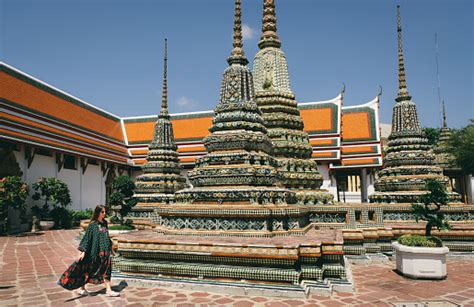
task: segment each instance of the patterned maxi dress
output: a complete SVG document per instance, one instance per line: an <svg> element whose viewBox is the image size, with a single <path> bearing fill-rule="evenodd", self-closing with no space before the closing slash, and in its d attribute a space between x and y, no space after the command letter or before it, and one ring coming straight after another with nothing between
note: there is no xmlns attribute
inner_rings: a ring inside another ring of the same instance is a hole
<svg viewBox="0 0 474 307"><path fill-rule="evenodd" d="M109 237L107 223L105 220L101 223L94 221L90 223L78 248L81 251L86 253L82 260L76 261L63 273L58 282L59 285L68 290L74 290L88 283L99 284L104 282L104 279L110 280L111 274L111 259L112 243Z"/></svg>

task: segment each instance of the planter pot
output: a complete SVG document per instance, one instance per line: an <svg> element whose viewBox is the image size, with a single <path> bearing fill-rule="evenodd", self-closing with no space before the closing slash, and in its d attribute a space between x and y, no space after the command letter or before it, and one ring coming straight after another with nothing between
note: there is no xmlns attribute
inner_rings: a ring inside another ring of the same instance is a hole
<svg viewBox="0 0 474 307"><path fill-rule="evenodd" d="M40 224L41 230L48 230L52 229L54 225L54 221L40 221Z"/></svg>
<svg viewBox="0 0 474 307"><path fill-rule="evenodd" d="M446 278L447 274L446 263L446 256L450 250L445 246L433 248L425 247L413 247L402 245L397 242L393 242L392 245L396 254L396 269L404 276L417 279L417 278L430 279L441 279Z"/></svg>

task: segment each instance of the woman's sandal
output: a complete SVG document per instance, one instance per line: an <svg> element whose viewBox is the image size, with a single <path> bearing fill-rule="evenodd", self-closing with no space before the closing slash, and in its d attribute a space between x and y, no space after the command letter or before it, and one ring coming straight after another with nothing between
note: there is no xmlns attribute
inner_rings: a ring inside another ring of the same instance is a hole
<svg viewBox="0 0 474 307"><path fill-rule="evenodd" d="M120 293L118 292L112 291L108 291L110 292L106 292L106 296L111 297L116 297L120 296Z"/></svg>

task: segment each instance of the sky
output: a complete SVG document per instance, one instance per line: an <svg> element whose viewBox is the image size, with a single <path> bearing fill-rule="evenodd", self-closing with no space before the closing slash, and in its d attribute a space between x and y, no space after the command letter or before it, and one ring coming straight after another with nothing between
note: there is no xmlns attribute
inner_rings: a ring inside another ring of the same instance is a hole
<svg viewBox="0 0 474 307"><path fill-rule="evenodd" d="M118 116L125 117L156 114L160 111L164 38L168 38L168 88L170 113L212 110L218 102L221 80L232 46L234 0L0 0L0 60L85 101ZM473 48L474 9L472 0L276 0L276 9L278 34L288 61L291 85L298 102L324 101L337 96L345 83L344 106L367 103L377 95L381 86L383 91L380 101L380 118L382 123L391 123L391 114L398 87L397 63L396 5L400 4L408 90L417 106L422 127L439 127L441 123L435 55L435 32L438 37L438 61L441 99L445 100L448 126L458 128L465 126L474 115ZM262 0L242 0L242 18L244 33L244 48L251 65L257 51L261 30Z"/></svg>

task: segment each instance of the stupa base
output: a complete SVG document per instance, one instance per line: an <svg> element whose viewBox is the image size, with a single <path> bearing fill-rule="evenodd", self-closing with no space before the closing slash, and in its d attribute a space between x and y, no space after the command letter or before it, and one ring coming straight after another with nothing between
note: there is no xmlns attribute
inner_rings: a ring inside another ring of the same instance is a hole
<svg viewBox="0 0 474 307"><path fill-rule="evenodd" d="M420 196L426 194L428 191L402 191L398 192L392 191L386 192L376 192L370 195L369 199L371 203L420 203ZM461 197L458 193L448 192L449 196L449 203L461 203Z"/></svg>
<svg viewBox="0 0 474 307"><path fill-rule="evenodd" d="M271 236L287 232L303 234L304 229L310 222L310 211L308 207L302 206L282 204L283 205L263 205L244 203L229 205L203 204L196 204L192 205L179 203L170 205L162 205L154 208L154 221L157 231L170 234L177 233L197 234L206 235L230 235L253 236Z"/></svg>
<svg viewBox="0 0 474 307"><path fill-rule="evenodd" d="M266 238L262 237L256 238L228 237L221 236L209 237L160 234L150 231L143 231L115 236L114 241L118 246L119 257L114 260L115 277L118 274L144 280L150 280L158 278L197 279L201 282L210 281L225 281L230 283L243 282L250 284L272 284L315 287L327 285L331 281L341 284L350 285L346 277L346 270L343 255L343 245L341 232L334 230L321 230L309 229L304 236L276 237Z"/></svg>

